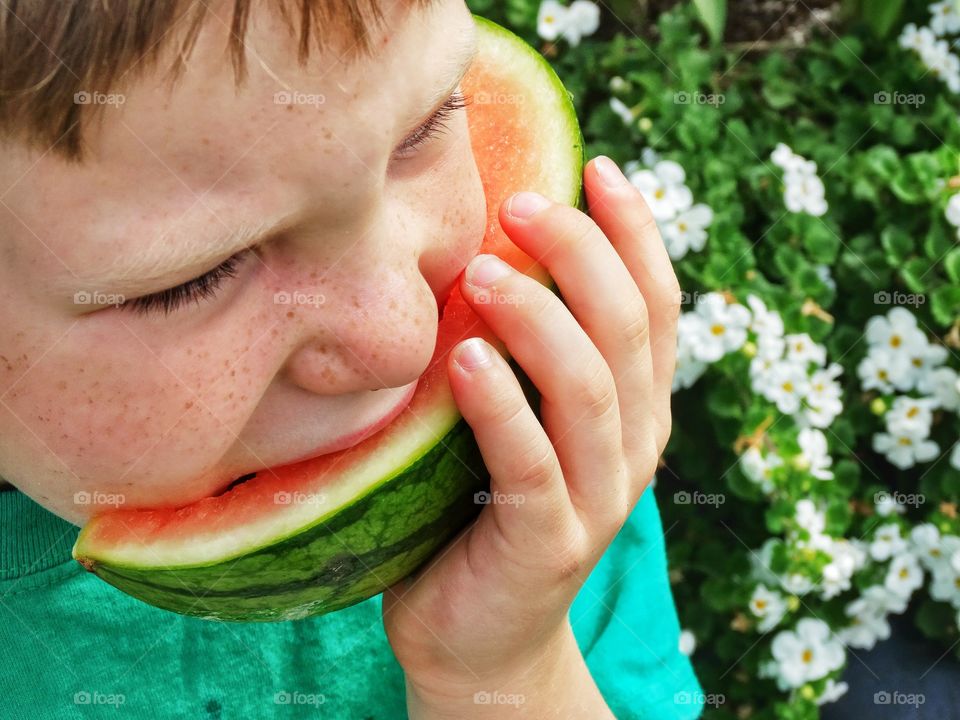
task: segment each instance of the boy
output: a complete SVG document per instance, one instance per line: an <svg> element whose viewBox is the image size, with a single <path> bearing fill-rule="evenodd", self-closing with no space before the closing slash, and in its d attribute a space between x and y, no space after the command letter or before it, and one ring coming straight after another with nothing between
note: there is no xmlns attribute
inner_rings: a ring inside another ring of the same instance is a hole
<svg viewBox="0 0 960 720"><path fill-rule="evenodd" d="M88 717L124 708L139 717L503 718L695 717L699 690L687 660L676 651L677 623L665 576L661 531L648 484L670 432L670 390L680 292L646 205L609 159L593 159L583 178L592 217L527 192L514 195L499 211L511 239L548 268L570 307L534 281L476 254L485 228L485 206L457 87L476 47L472 19L462 0L306 0L290 7L279 2L74 1L1 6L0 119L2 125L0 315L0 474L17 489L1 493L3 575L0 584L8 659L2 687L5 714L12 717ZM396 409L432 357L440 302L456 283L543 393L541 426L505 362L480 341L467 340L451 355L448 370L456 401L477 437L496 489L525 494L522 505L493 505L426 570L378 597L329 616L273 625L214 624L165 613L123 596L68 560L76 530L97 508L76 498L117 498L129 507L178 506L221 491L242 474L341 449ZM295 291L323 303L276 304L274 294ZM516 303L476 302L493 291L523 299ZM446 132L424 131L442 110ZM278 93L315 101L275 102Z"/></svg>

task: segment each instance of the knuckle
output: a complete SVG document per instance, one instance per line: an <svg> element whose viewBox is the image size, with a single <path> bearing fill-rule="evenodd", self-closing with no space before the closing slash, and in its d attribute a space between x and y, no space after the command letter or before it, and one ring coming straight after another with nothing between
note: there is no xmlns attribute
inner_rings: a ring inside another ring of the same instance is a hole
<svg viewBox="0 0 960 720"><path fill-rule="evenodd" d="M500 398L493 404L493 408L489 411L487 419L490 423L498 427L515 427L523 423L523 417L529 407L525 402L519 402L519 399L504 392Z"/></svg>
<svg viewBox="0 0 960 720"><path fill-rule="evenodd" d="M552 448L548 443L538 440L521 451L517 455L520 469L514 481L519 487L531 490L535 490L547 484L553 479L555 472L555 462Z"/></svg>
<svg viewBox="0 0 960 720"><path fill-rule="evenodd" d="M629 348L640 349L649 341L649 318L646 303L640 297L625 310L625 319L623 325L623 336Z"/></svg>
<svg viewBox="0 0 960 720"><path fill-rule="evenodd" d="M561 580L566 580L576 577L581 577L587 570L586 566L588 559L583 543L574 531L565 531L554 544L548 560L546 562L548 574Z"/></svg>
<svg viewBox="0 0 960 720"><path fill-rule="evenodd" d="M574 403L585 408L589 418L593 419L604 416L617 406L617 399L616 388L611 371L602 360L594 360L577 384L574 396Z"/></svg>

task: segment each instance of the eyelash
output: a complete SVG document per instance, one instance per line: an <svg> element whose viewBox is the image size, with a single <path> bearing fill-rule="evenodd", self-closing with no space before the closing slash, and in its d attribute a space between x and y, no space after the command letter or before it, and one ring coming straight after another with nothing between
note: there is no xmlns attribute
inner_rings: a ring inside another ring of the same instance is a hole
<svg viewBox="0 0 960 720"><path fill-rule="evenodd" d="M468 106L471 101L461 91L456 91L441 105L433 115L429 118L404 141L398 149L401 152L409 152L415 149L433 137L448 129L446 123L454 112Z"/></svg>
<svg viewBox="0 0 960 720"><path fill-rule="evenodd" d="M178 286L130 300L121 304L119 308L145 315L155 311L167 316L190 301L198 303L203 299L214 296L223 280L235 277L245 255L255 248L248 248L224 260L221 264L200 276Z"/></svg>
<svg viewBox="0 0 960 720"><path fill-rule="evenodd" d="M224 279L235 277L239 266L245 255L254 249L249 248L228 258L218 266L200 276L178 286L130 300L121 304L119 308L145 315L155 311L167 316L190 301L198 303L205 298L214 297ZM471 102L462 92L456 91L434 113L401 144L398 150L403 153L408 153L418 148L432 138L448 129L446 123L453 113L468 106Z"/></svg>

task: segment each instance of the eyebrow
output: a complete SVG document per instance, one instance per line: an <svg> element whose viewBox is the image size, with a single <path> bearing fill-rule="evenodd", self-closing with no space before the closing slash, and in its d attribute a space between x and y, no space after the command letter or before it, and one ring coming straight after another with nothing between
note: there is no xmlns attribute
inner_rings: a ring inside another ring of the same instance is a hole
<svg viewBox="0 0 960 720"><path fill-rule="evenodd" d="M159 242L153 244L127 265L117 262L94 276L69 280L61 285L60 290L67 293L79 291L144 294L159 292L189 281L211 270L224 261L248 248L265 243L288 229L289 217L284 217L276 221L242 225L212 239L191 243L167 243L166 239L175 234L172 230L164 231ZM469 70L479 51L479 35L474 25L470 32L466 33L448 62L443 65L450 70L450 78L439 90L432 93L424 104L426 108L405 131L402 138L406 138L435 113L457 88ZM175 233L183 238L196 237L186 230Z"/></svg>

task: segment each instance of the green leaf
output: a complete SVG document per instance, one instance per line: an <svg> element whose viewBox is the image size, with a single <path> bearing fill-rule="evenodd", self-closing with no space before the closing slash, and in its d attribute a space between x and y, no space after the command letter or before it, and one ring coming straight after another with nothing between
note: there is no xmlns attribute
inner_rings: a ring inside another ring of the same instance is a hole
<svg viewBox="0 0 960 720"><path fill-rule="evenodd" d="M905 263L904 263L900 271L901 276L909 289L915 293L924 293L928 286L931 276L929 272L930 267L929 262L921 258L913 258Z"/></svg>
<svg viewBox="0 0 960 720"><path fill-rule="evenodd" d="M891 265L898 265L904 262L913 253L914 247L914 239L901 228L895 226L891 226L884 229L881 233L881 243L886 252L887 258Z"/></svg>
<svg viewBox="0 0 960 720"><path fill-rule="evenodd" d="M711 38L714 43L719 43L723 38L726 21L727 9L727 4L726 0L693 0L701 21L706 28Z"/></svg>
<svg viewBox="0 0 960 720"><path fill-rule="evenodd" d="M960 286L954 285L943 285L930 292L931 311L936 321L944 326L951 325L955 319L960 318Z"/></svg>
<svg viewBox="0 0 960 720"><path fill-rule="evenodd" d="M903 9L904 0L863 0L861 11L863 18L878 37L886 37L898 19Z"/></svg>
<svg viewBox="0 0 960 720"><path fill-rule="evenodd" d="M944 260L944 267L948 277L954 284L960 284L960 248L956 248L948 253Z"/></svg>

